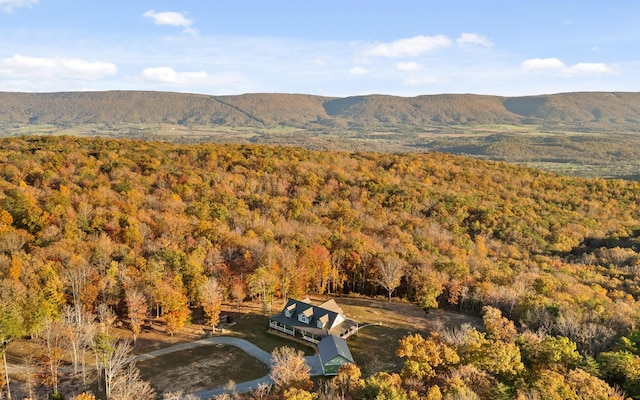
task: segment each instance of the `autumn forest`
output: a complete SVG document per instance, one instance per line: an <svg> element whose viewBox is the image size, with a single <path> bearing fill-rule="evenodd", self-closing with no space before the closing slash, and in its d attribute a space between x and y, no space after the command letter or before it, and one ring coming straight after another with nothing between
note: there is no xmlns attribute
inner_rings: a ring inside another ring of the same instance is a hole
<svg viewBox="0 0 640 400"><path fill-rule="evenodd" d="M331 294L378 297L387 301L411 301L426 309L440 308L484 316L484 330L469 327L432 333L428 338L412 334L394 345L405 362L402 371L386 371L356 379L343 387L342 398L611 399L640 398L640 313L640 182L566 177L526 167L438 153L396 154L324 152L288 147L211 144L184 144L93 138L27 136L0 140L0 336L4 350L20 338L43 341L45 349L56 320L78 325L89 313L98 319L125 318L134 323L151 313L165 318L168 334L181 330L194 309L208 308L207 287L215 281L227 302L239 302L252 297L268 311L279 309L284 298ZM53 366L43 374L40 382L56 393L57 372ZM53 351L45 354L50 366L58 357ZM109 341L106 333L94 340Z"/></svg>

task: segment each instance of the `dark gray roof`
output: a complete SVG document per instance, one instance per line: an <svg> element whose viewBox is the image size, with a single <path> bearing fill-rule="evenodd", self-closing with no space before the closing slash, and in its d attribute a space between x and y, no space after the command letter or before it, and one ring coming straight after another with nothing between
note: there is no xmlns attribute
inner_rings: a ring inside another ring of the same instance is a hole
<svg viewBox="0 0 640 400"><path fill-rule="evenodd" d="M323 365L328 362L339 356L343 357L343 358L352 363L353 363L353 358L349 349L346 341L338 336L330 335L323 338L317 345L321 361Z"/></svg>
<svg viewBox="0 0 640 400"><path fill-rule="evenodd" d="M357 321L348 318L342 314L330 309L326 309L321 306L315 306L305 301L301 301L293 299L289 299L281 312L271 317L270 319L309 333L319 337L323 337L330 334L339 335L347 331L352 327L358 325ZM305 323L298 320L299 313L310 317L309 323ZM340 309L335 302L327 302L326 304L335 309ZM290 317L286 317L286 311L290 312ZM322 328L317 327L320 319Z"/></svg>

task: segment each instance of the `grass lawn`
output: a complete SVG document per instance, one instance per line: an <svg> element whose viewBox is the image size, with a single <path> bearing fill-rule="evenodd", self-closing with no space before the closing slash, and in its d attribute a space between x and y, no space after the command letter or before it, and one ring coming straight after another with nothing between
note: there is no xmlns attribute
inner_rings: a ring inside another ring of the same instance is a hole
<svg viewBox="0 0 640 400"><path fill-rule="evenodd" d="M225 330L222 334L237 336L249 341L271 354L276 347L287 346L302 350L306 355L311 355L315 354L315 347L305 342L294 340L290 337L285 335L281 335L269 329L269 317L256 310L257 306L245 305L240 311L232 307L224 309L223 313L233 318L235 324ZM275 313L280 311L279 308Z"/></svg>
<svg viewBox="0 0 640 400"><path fill-rule="evenodd" d="M348 317L358 320L361 326L371 324L360 329L358 333L348 339L348 345L356 363L361 369L365 376L381 371L394 372L400 372L404 361L395 354L400 339L409 334L419 333L426 336L431 331L441 326L458 326L464 323L470 323L476 326L482 326L481 318L473 316L440 310L432 310L426 316L423 310L414 304L401 302L390 302L361 298L336 298L336 302L342 307Z"/></svg>
<svg viewBox="0 0 640 400"><path fill-rule="evenodd" d="M408 334L419 333L426 335L432 330L440 326L452 326L468 322L481 327L481 319L474 316L440 310L433 310L427 315L416 305L405 302L389 302L375 299L342 297L335 300L348 317L359 321L360 326L368 325L348 339L348 344L356 362L365 375L381 371L399 371L402 366L402 360L394 354L399 340ZM293 347L303 351L307 355L315 354L315 347L305 342L293 340L290 336L275 333L268 329L268 316L263 315L258 304L245 303L239 311L233 306L225 306L223 313L233 318L235 324L227 329L221 334L241 337L271 353L276 347L285 346ZM312 298L313 304L320 304L329 298ZM280 305L275 303L272 310L274 314L280 311Z"/></svg>

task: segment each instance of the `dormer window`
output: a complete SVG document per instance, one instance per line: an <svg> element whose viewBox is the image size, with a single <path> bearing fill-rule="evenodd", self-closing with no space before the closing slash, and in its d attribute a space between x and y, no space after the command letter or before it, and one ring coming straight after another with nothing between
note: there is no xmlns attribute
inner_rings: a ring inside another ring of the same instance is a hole
<svg viewBox="0 0 640 400"><path fill-rule="evenodd" d="M287 318L291 318L294 312L296 307L295 304L291 304L290 306L285 309L285 315Z"/></svg>
<svg viewBox="0 0 640 400"><path fill-rule="evenodd" d="M298 320L306 324L309 324L313 316L313 307L312 309L311 307L298 314Z"/></svg>
<svg viewBox="0 0 640 400"><path fill-rule="evenodd" d="M318 318L316 326L320 329L324 329L329 319L329 315L327 314L325 314Z"/></svg>

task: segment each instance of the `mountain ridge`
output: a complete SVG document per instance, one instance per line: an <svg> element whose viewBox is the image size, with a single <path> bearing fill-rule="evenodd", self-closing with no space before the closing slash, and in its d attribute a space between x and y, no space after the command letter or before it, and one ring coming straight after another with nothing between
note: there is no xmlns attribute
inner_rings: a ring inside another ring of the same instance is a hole
<svg viewBox="0 0 640 400"><path fill-rule="evenodd" d="M302 94L272 93L254 93L224 96L169 92L137 91L105 91L100 92L64 92L40 93L0 92L0 122L22 124L74 124L165 123L182 125L267 127L288 126L304 129L353 129L404 128L418 129L427 126L494 124L541 124L549 127L568 126L584 130L592 129L640 131L640 92L578 92L514 97L468 94L443 94L406 97L387 95L369 95L342 97L333 97Z"/></svg>

